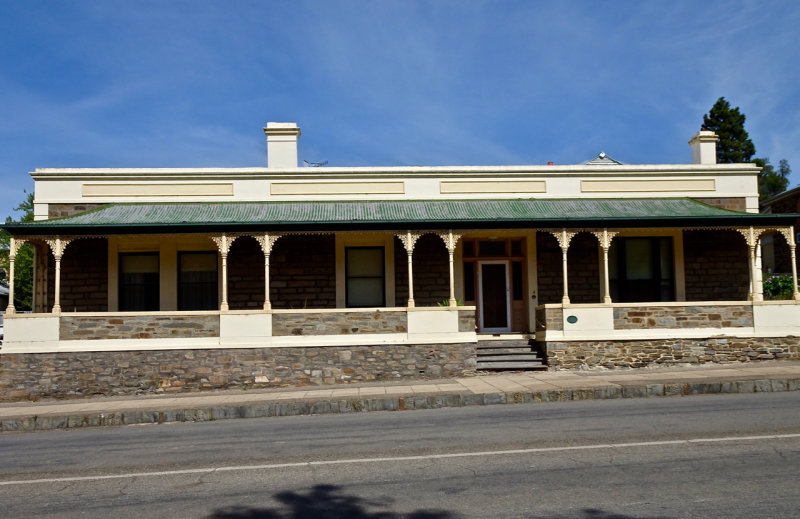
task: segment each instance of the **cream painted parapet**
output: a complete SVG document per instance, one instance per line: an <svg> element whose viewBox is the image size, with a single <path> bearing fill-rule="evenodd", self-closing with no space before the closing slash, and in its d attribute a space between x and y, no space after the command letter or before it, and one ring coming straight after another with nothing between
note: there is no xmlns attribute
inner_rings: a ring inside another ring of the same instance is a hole
<svg viewBox="0 0 800 519"><path fill-rule="evenodd" d="M452 309L457 306L457 302L455 298L454 267L454 254L457 244L461 237L461 234L454 234L451 229L446 232L440 232L436 234L443 240L448 251L449 257L449 286L450 290L449 301L449 305Z"/></svg>
<svg viewBox="0 0 800 519"><path fill-rule="evenodd" d="M410 231L406 231L406 233L396 235L400 240L404 247L407 253L408 275L408 288L409 296L407 304L408 308L413 308L415 305L413 287L413 269L412 265L413 261L413 252L415 244L422 234L418 233L413 233Z"/></svg>
<svg viewBox="0 0 800 519"><path fill-rule="evenodd" d="M47 314L17 314L12 318L6 318L4 322L5 336L3 348L0 353L23 353L29 351L56 351L59 345L59 316L54 316ZM7 311L7 317L11 315Z"/></svg>
<svg viewBox="0 0 800 519"><path fill-rule="evenodd" d="M433 307L429 308L418 308L408 309L408 343L436 343L444 341L473 342L478 339L474 329L467 331L461 331L459 320L459 310L475 311L475 307L459 307L455 309L451 307Z"/></svg>
<svg viewBox="0 0 800 519"><path fill-rule="evenodd" d="M219 341L221 346L225 346L229 344L239 345L246 344L253 346L260 346L268 345L272 334L272 313L248 312L244 312L233 312L220 314L220 326Z"/></svg>
<svg viewBox="0 0 800 519"><path fill-rule="evenodd" d="M264 310L271 310L271 305L269 291L270 267L270 259L271 251L275 243L282 235L266 233L262 235L251 235L259 244L264 254L265 268L265 300L263 306Z"/></svg>

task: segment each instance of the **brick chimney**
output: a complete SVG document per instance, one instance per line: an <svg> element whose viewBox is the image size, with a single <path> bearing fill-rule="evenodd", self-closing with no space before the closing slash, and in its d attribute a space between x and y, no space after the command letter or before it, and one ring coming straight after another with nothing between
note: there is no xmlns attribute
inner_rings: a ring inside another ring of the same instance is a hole
<svg viewBox="0 0 800 519"><path fill-rule="evenodd" d="M702 129L690 139L689 144L692 149L692 164L717 164L716 151L716 143L719 138L713 131Z"/></svg>
<svg viewBox="0 0 800 519"><path fill-rule="evenodd" d="M294 168L298 167L297 141L301 133L299 128L296 123L288 123L268 122L266 127L263 129L267 139L267 164L268 168Z"/></svg>

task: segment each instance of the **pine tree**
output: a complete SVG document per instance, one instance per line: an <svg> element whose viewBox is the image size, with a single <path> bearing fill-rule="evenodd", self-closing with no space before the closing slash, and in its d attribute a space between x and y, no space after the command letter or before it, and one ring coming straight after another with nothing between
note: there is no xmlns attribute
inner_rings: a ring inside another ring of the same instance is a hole
<svg viewBox="0 0 800 519"><path fill-rule="evenodd" d="M741 163L750 162L755 152L755 147L744 127L746 116L740 112L738 107L732 108L729 103L724 97L720 97L707 114L703 116L703 123L704 127L716 133L719 139L716 145L717 157L717 163Z"/></svg>
<svg viewBox="0 0 800 519"><path fill-rule="evenodd" d="M785 159L781 160L778 172L770 163L768 158L753 158L757 150L744 127L746 116L739 111L739 107L731 108L729 103L724 97L720 97L707 114L703 116L703 124L704 128L715 132L719 138L716 146L717 156L717 163L743 163L752 162L762 168L758 180L759 195L761 200L769 198L786 190L789 182L788 177L791 170L788 163Z"/></svg>

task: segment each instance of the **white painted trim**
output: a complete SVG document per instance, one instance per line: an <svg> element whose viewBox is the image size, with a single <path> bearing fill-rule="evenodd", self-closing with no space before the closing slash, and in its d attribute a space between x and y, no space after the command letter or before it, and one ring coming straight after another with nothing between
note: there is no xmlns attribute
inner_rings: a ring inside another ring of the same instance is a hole
<svg viewBox="0 0 800 519"><path fill-rule="evenodd" d="M4 344L0 354L33 353L85 352L102 351L151 351L174 350L302 347L348 346L379 346L383 344L397 344L401 345L470 343L477 341L475 332L458 332L456 333L428 333L410 334L406 333L378 334L330 335L306 336L198 338L91 340L49 341L36 342L24 341L16 341Z"/></svg>

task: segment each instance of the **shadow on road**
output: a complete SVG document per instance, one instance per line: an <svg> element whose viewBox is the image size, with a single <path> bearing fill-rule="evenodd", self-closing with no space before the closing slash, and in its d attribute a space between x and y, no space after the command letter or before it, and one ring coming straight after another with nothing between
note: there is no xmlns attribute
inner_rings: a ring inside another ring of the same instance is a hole
<svg viewBox="0 0 800 519"><path fill-rule="evenodd" d="M420 510L405 514L383 511L369 511L370 508L385 508L392 503L392 499L376 500L369 500L353 495L344 494L339 486L332 485L317 485L306 493L292 491L279 493L274 496L282 505L275 508L255 508L243 506L229 507L215 511L208 519L368 519L458 519L458 515L446 511L430 510Z"/></svg>

